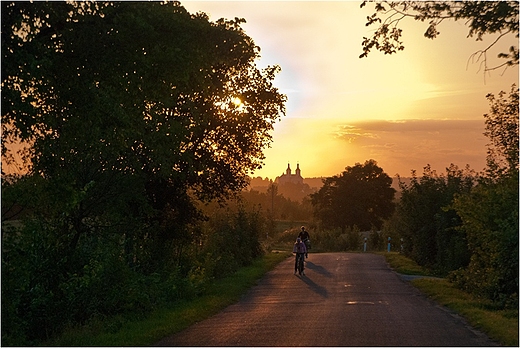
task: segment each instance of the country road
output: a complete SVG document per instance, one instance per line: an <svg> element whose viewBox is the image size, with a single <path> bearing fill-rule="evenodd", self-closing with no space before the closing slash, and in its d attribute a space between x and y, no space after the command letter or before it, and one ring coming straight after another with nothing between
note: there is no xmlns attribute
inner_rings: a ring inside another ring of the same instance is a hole
<svg viewBox="0 0 520 348"><path fill-rule="evenodd" d="M293 275L294 263L292 258L283 262L270 272L237 303L228 307L218 314L183 331L158 342L157 346L497 346L495 342L473 329L461 318L436 305L390 270L382 255L354 253L326 253L322 254L309 254L305 277Z"/></svg>

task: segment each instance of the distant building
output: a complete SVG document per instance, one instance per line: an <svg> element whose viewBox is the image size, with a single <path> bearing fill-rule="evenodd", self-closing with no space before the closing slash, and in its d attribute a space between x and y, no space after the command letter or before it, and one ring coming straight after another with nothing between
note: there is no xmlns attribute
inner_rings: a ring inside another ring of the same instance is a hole
<svg viewBox="0 0 520 348"><path fill-rule="evenodd" d="M303 178L301 175L301 171L298 164L294 174L293 175L290 166L288 162L288 166L285 173L280 176L276 178L275 182L281 185L288 183L299 184L303 184Z"/></svg>

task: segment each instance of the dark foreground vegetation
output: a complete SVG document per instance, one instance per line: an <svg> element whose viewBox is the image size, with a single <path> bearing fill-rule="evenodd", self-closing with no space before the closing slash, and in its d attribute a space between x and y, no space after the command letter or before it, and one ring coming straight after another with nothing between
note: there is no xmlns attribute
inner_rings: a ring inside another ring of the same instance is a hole
<svg viewBox="0 0 520 348"><path fill-rule="evenodd" d="M37 225L27 224L20 231L6 230L4 240L4 266L2 280L2 321L3 345L27 345L36 344L60 334L64 328L113 317L145 316L152 311L182 301L195 299L207 289L215 280L232 274L240 268L251 263L264 253L258 234L266 228L257 214L240 210L232 212L221 212L199 226L201 230L196 241L173 248L168 258L157 253L149 255L144 266L135 266L128 263L116 247L118 241L102 236L83 237L81 254L69 260L56 250L57 237Z"/></svg>
<svg viewBox="0 0 520 348"><path fill-rule="evenodd" d="M264 148L270 143L272 126L285 112L285 97L271 84L280 67L256 68L260 50L241 28L242 19L212 21L203 13L191 15L177 2L2 2L2 345L34 345L60 334L67 327L80 325L95 319L129 314L144 315L164 304L197 297L213 279L228 275L262 255L263 251L259 236L266 236L266 219L254 209L247 209L238 205L220 209L212 206L231 200L247 186L248 174L261 166Z"/></svg>

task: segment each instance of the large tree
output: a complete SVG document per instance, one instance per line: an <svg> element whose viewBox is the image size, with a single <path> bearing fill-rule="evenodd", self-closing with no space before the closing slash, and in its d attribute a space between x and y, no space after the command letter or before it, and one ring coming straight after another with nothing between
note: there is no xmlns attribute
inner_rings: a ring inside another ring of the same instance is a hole
<svg viewBox="0 0 520 348"><path fill-rule="evenodd" d="M241 20L212 22L203 14L191 15L177 3L120 2L111 4L83 3L4 3L2 14L2 110L3 140L7 143L15 137L35 144L29 156L35 172L47 174L68 163L92 165L101 170L141 171L165 178L179 177L199 191L213 196L243 186L246 172L260 168L263 159L262 150L269 141L273 124L284 111L284 98L271 83L278 67L271 67L262 72L256 68L255 61L259 55L259 49L240 27Z"/></svg>
<svg viewBox="0 0 520 348"><path fill-rule="evenodd" d="M489 93L490 112L484 115L486 126L485 134L490 141L488 145L487 178L465 195L456 196L452 205L462 221L460 228L467 236L467 247L472 254L468 267L455 273L453 278L459 286L468 291L487 297L504 306L510 305L514 308L518 308L518 293L519 279L518 275L519 229L519 149L519 111L518 107L519 91L517 86L513 85L507 99L505 91L500 92L497 97Z"/></svg>
<svg viewBox="0 0 520 348"><path fill-rule="evenodd" d="M257 68L256 63L260 50L241 28L242 19L210 21L205 14L190 15L178 2L1 2L2 67L2 161L7 160L13 144L27 144L25 172L23 178L2 187L2 205L25 207L26 220L14 234L7 230L8 224L2 224L2 297L2 327L12 338L27 335L28 340L44 338L69 323L83 322L94 314L109 315L137 307L139 302L132 294L153 297L135 280L162 274L165 281L188 273L192 266L185 252L200 231L194 226L200 217L195 201L223 197L246 186L248 174L262 165L264 147L270 143L272 126L284 113L285 97L271 84L279 67Z"/></svg>
<svg viewBox="0 0 520 348"><path fill-rule="evenodd" d="M311 195L312 204L314 208L315 216L325 225L345 230L349 227L357 226L362 230L368 230L373 227L380 228L384 219L390 216L394 208L393 202L395 191L391 186L392 180L374 160L368 160L363 164L357 163L352 167L347 167L341 174L324 179L323 185L317 193Z"/></svg>
<svg viewBox="0 0 520 348"><path fill-rule="evenodd" d="M488 66L487 52L505 35L512 34L518 38L519 30L519 5L518 1L408 1L363 1L361 8L370 2L375 3L375 12L367 18L366 26L378 26L370 38L364 37L362 42L363 52L360 57L367 57L372 48L388 54L392 54L404 49L402 38L402 30L399 25L404 19L409 18L422 22L428 21L428 25L424 33L425 38L435 39L440 33L439 28L442 22L447 20L464 21L469 28L468 37L475 37L477 41L482 40L485 35L498 34L498 38L489 46L479 51L474 53L476 60L481 62L484 72L502 67L518 65L519 61L519 53L518 46L511 46L504 52L500 53L497 57L506 59L503 63L492 66Z"/></svg>
<svg viewBox="0 0 520 348"><path fill-rule="evenodd" d="M256 66L259 49L240 27L241 19L210 22L205 14L190 15L178 2L127 2L105 3L79 2L2 2L2 125L3 159L8 158L9 145L20 141L30 145L26 154L28 174L42 177L54 194L52 200L71 219L63 225L73 229L72 247L82 233L109 211L116 210L109 218L123 211L146 216L144 203L157 212L161 226L173 225L163 222L167 218L184 225L194 215L190 195L205 199L221 197L245 187L248 173L262 167L263 149L270 143L272 126L284 112L285 97L272 84L277 66L260 71ZM167 228L168 233L179 233L179 229Z"/></svg>

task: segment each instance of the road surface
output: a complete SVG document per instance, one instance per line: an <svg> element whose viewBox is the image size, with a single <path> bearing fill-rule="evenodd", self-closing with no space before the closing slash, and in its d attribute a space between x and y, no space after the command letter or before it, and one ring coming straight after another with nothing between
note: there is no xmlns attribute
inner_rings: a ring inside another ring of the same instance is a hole
<svg viewBox="0 0 520 348"><path fill-rule="evenodd" d="M160 346L494 346L498 345L481 333L473 329L461 318L435 304L389 269L383 256L363 253L326 253L322 254L309 254L305 278L294 274L294 262L292 258L283 262L270 272L237 303L228 307L218 314L156 343Z"/></svg>

